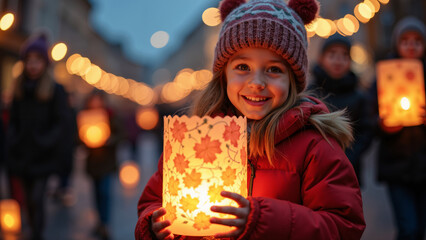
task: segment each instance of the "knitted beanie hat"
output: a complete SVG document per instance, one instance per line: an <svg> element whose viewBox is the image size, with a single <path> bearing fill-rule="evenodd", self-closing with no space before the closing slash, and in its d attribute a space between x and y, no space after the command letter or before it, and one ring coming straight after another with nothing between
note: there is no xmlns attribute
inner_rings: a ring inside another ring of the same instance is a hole
<svg viewBox="0 0 426 240"><path fill-rule="evenodd" d="M314 0L290 0L288 5L282 0L252 0L246 3L245 0L222 0L220 7L221 16L223 23L222 27L216 47L213 68L213 72L217 72L225 66L230 58L239 50L250 47L256 47L269 49L285 59L291 67L296 77L297 92L303 91L306 85L306 75L308 70L307 51L307 40L306 31L304 25L310 23L316 16L318 9L318 3Z"/></svg>
<svg viewBox="0 0 426 240"><path fill-rule="evenodd" d="M424 42L426 42L426 28L424 23L418 19L410 16L411 17L406 17L399 21L396 25L393 31L392 36L392 45L395 51L397 52L397 47L398 41L405 32L410 31L414 31L418 33L422 36Z"/></svg>
<svg viewBox="0 0 426 240"><path fill-rule="evenodd" d="M324 53L328 48L337 44L341 45L347 49L349 51L350 51L352 44L349 38L342 36L339 34L334 34L325 40L321 50L321 53Z"/></svg>
<svg viewBox="0 0 426 240"><path fill-rule="evenodd" d="M49 63L48 48L48 43L46 34L42 33L31 37L26 41L22 47L21 52L21 59L25 59L27 57L28 53L33 51L38 52L47 63Z"/></svg>

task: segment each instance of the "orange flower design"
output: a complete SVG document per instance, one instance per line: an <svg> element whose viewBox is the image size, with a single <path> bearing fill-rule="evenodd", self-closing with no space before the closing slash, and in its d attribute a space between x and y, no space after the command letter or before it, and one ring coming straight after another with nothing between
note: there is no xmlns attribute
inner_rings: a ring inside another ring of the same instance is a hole
<svg viewBox="0 0 426 240"><path fill-rule="evenodd" d="M164 156L166 161L169 161L170 160L170 156L172 152L172 148L169 140L168 140L165 145Z"/></svg>
<svg viewBox="0 0 426 240"><path fill-rule="evenodd" d="M222 179L224 183L225 186L229 186L233 185L236 179L236 169L232 169L232 168L228 166L225 171L222 172Z"/></svg>
<svg viewBox="0 0 426 240"><path fill-rule="evenodd" d="M179 121L175 121L173 125L173 128L171 129L174 140L175 139L181 143L182 143L183 140L185 136L184 135L187 131L187 127L185 123L179 123Z"/></svg>
<svg viewBox="0 0 426 240"><path fill-rule="evenodd" d="M217 187L216 185L209 187L208 195L210 196L210 200L211 202L215 202L222 201L224 199L220 194L223 189L221 187Z"/></svg>
<svg viewBox="0 0 426 240"><path fill-rule="evenodd" d="M170 178L169 181L168 186L168 190L171 195L178 195L179 189L179 181L178 179L173 177L174 178Z"/></svg>
<svg viewBox="0 0 426 240"><path fill-rule="evenodd" d="M190 188L191 187L195 188L199 186L200 185L202 180L201 177L201 173L195 171L195 169L193 169L190 174L186 174L183 180L186 187Z"/></svg>
<svg viewBox="0 0 426 240"><path fill-rule="evenodd" d="M247 155L246 148L244 147L240 150L240 154L243 166L245 167L247 163Z"/></svg>
<svg viewBox="0 0 426 240"><path fill-rule="evenodd" d="M191 212L197 209L197 205L199 204L199 200L197 198L193 198L189 195L187 194L186 196L182 198L180 202L182 206L182 210L186 212L187 211L191 211Z"/></svg>
<svg viewBox="0 0 426 240"><path fill-rule="evenodd" d="M201 138L201 143L196 143L194 147L194 149L196 152L196 157L199 158L203 159L205 163L211 163L216 159L216 155L214 154L218 154L222 152L220 148L220 141L216 140L211 141L211 138L208 136Z"/></svg>
<svg viewBox="0 0 426 240"><path fill-rule="evenodd" d="M210 220L210 216L209 216L202 212L199 212L195 218L193 227L197 229L197 230L208 229L210 226L211 225Z"/></svg>
<svg viewBox="0 0 426 240"><path fill-rule="evenodd" d="M185 169L188 168L189 162L190 161L186 160L184 155L182 154L177 154L175 158L174 159L174 164L176 168L177 171L182 174L185 173Z"/></svg>
<svg viewBox="0 0 426 240"><path fill-rule="evenodd" d="M177 218L176 214L177 210L176 209L171 203L167 203L165 207L166 210L165 219L170 220L170 223L173 223Z"/></svg>
<svg viewBox="0 0 426 240"><path fill-rule="evenodd" d="M225 130L223 134L223 138L227 141L229 141L230 140L232 145L235 147L239 146L238 145L238 140L240 137L240 126L236 124L237 123L233 120L232 120L229 126L225 126Z"/></svg>

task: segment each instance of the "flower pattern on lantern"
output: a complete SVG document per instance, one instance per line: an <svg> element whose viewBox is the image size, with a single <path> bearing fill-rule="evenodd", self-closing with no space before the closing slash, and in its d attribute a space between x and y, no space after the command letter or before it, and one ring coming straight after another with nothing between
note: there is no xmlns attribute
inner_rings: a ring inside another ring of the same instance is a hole
<svg viewBox="0 0 426 240"><path fill-rule="evenodd" d="M201 158L203 159L205 163L212 163L216 158L216 154L222 152L220 148L220 141L216 140L211 141L211 137L205 136L207 137L201 138L201 143L199 143L195 144L194 148L196 155L197 158Z"/></svg>
<svg viewBox="0 0 426 240"><path fill-rule="evenodd" d="M230 125L229 126L225 126L225 133L224 131L223 138L227 141L231 141L231 144L235 147L237 147L238 144L237 143L239 139L240 135L240 128L236 123L235 121L231 121Z"/></svg>
<svg viewBox="0 0 426 240"><path fill-rule="evenodd" d="M210 217L235 218L231 215L214 213L209 210L212 205L219 205L226 206L230 205L237 206L235 202L220 195L222 190L236 192L247 198L247 120L243 117L187 117L169 116L164 118L163 201L163 206L168 212L164 217L173 223L169 228L173 234L191 236L210 236L216 233L231 231L231 227L210 223Z"/></svg>
<svg viewBox="0 0 426 240"><path fill-rule="evenodd" d="M202 212L199 212L195 218L194 222L194 228L199 229L197 230L208 229L211 224L210 221L210 216L209 216Z"/></svg>

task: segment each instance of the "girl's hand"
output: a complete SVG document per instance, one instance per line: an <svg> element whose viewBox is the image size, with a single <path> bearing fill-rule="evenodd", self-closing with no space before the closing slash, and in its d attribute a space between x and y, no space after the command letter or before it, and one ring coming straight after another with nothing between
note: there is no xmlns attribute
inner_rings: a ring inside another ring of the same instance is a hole
<svg viewBox="0 0 426 240"><path fill-rule="evenodd" d="M151 228L155 235L158 240L169 240L174 239L174 236L169 229L165 229L172 224L170 222L169 220L163 221L161 221L161 217L165 215L167 213L166 212L165 208L159 208L159 209L153 212L151 219Z"/></svg>
<svg viewBox="0 0 426 240"><path fill-rule="evenodd" d="M248 216L250 212L250 203L247 199L240 195L236 193L226 191L222 191L221 196L231 199L238 203L239 207L238 208L230 206L212 206L211 211L219 213L231 214L237 217L234 219L225 219L213 217L210 220L211 223L219 224L227 226L236 227L236 229L225 233L220 233L215 235L215 238L237 237L243 233L245 227L248 220Z"/></svg>

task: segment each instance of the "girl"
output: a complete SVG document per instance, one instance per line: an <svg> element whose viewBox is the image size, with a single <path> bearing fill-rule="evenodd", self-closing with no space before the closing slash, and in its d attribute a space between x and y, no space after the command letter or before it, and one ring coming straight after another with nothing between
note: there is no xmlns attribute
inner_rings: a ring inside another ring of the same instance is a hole
<svg viewBox="0 0 426 240"><path fill-rule="evenodd" d="M210 218L210 222L234 227L233 231L217 234L215 238L260 239L360 239L365 226L363 217L361 196L354 171L342 149L352 141L351 129L348 122L341 112L330 113L322 102L303 93L306 83L307 61L307 40L304 26L315 18L318 6L314 0L291 0L288 5L281 0L253 0L247 3L234 0L225 0L220 7L223 24L216 48L213 71L215 76L193 106L193 114L201 116L208 115L245 115L249 120L249 195L247 199L235 193L223 191L221 196L234 200L240 207L224 206L212 206L211 211L234 215L235 219ZM194 239L186 236L175 236L167 229L171 222L160 219L167 212L161 207L162 177L162 159L160 159L158 172L153 175L142 194L138 207L139 218L136 226L135 235L136 239Z"/></svg>
<svg viewBox="0 0 426 240"><path fill-rule="evenodd" d="M8 150L7 166L12 186L12 196L26 206L31 234L31 239L43 239L44 221L44 205L47 180L49 176L62 170L64 165L68 165L66 160L72 160L68 147L71 140L67 130L72 117L67 94L62 86L56 83L48 74L49 61L47 37L43 34L30 39L23 45L21 56L24 66L23 74L16 80L12 105L10 109L10 117L7 142ZM21 186L24 194L24 199L22 200L17 186Z"/></svg>

